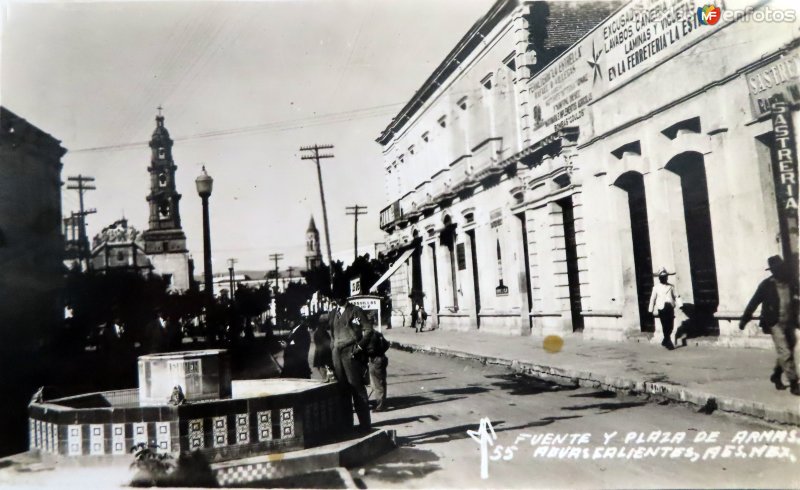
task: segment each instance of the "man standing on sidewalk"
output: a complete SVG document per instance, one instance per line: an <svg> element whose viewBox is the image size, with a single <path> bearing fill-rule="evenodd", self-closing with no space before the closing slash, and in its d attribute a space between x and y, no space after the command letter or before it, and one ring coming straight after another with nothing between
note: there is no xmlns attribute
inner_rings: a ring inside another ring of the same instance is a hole
<svg viewBox="0 0 800 490"><path fill-rule="evenodd" d="M746 307L739 326L740 330L744 330L745 326L751 319L756 308L761 304L760 325L763 332L772 336L777 355L776 366L770 380L778 390L785 389L781 377L784 372L790 383L790 392L794 395L800 395L800 387L793 353L796 342L795 330L797 326L796 291L792 290L789 271L781 257L776 255L768 258L768 269L773 275L760 283L754 295Z"/></svg>
<svg viewBox="0 0 800 490"><path fill-rule="evenodd" d="M386 410L387 386L387 370L388 360L386 353L389 348L389 342L381 333L373 330L368 343L369 371L376 402L375 412L381 412Z"/></svg>
<svg viewBox="0 0 800 490"><path fill-rule="evenodd" d="M333 311L329 312L330 329L332 340L332 353L333 365L337 380L341 387L351 395L361 430L367 430L371 428L369 401L363 378L367 368L367 346L374 328L362 309L357 306L348 303L345 295L341 293L336 299L337 305Z"/></svg>

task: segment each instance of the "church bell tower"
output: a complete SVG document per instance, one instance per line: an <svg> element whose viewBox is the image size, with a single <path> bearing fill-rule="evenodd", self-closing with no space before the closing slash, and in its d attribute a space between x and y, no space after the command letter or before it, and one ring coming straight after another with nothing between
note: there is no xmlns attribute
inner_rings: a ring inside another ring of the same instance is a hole
<svg viewBox="0 0 800 490"><path fill-rule="evenodd" d="M173 143L164 124L164 119L159 106L159 112L156 118L156 126L149 144L151 151L151 160L148 169L150 176L150 192L147 198L149 206L149 229L143 233L145 245L145 253L150 256L155 272L171 280L171 288L181 290L187 289L189 285L188 258L186 246L186 237L182 229L179 210L179 203L181 196L176 190L175 175L177 167L174 162L172 154Z"/></svg>

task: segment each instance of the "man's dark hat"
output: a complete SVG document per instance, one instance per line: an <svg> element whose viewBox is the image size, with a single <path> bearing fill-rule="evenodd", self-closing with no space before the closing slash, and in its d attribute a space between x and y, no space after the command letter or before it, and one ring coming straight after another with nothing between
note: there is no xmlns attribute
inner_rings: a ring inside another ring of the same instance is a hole
<svg viewBox="0 0 800 490"><path fill-rule="evenodd" d="M774 268L779 268L783 266L784 262L781 256L777 255L775 255L768 258L768 268L764 270L771 270Z"/></svg>

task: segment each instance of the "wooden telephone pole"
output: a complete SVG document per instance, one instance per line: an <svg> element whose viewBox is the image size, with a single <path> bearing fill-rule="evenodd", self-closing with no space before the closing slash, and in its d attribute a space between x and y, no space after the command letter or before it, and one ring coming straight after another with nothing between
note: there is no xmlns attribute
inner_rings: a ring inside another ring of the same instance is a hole
<svg viewBox="0 0 800 490"><path fill-rule="evenodd" d="M319 150L332 150L334 145L319 145L315 144L311 146L300 147L300 151L312 153L300 156L302 160L314 160L316 164L323 213L324 227L326 239L327 252L329 264L329 273L331 285L331 291L333 291L333 265L329 229L324 191L321 172L320 159L333 158L334 154L321 154Z"/></svg>
<svg viewBox="0 0 800 490"><path fill-rule="evenodd" d="M367 214L367 206L362 206L355 204L357 205L346 207L346 215L350 216L354 216L354 260L356 260L358 256L358 218L359 216Z"/></svg>

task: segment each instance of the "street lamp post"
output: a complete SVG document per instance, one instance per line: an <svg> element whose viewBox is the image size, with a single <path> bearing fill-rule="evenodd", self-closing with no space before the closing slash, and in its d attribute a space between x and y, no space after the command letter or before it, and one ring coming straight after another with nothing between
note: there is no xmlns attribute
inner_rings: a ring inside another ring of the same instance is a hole
<svg viewBox="0 0 800 490"><path fill-rule="evenodd" d="M210 227L209 212L209 198L212 192L213 180L206 172L205 166L203 166L201 175L197 177L196 182L197 191L202 200L203 214L203 232L204 254L204 285L207 296L209 300L213 298L213 277L211 259Z"/></svg>

